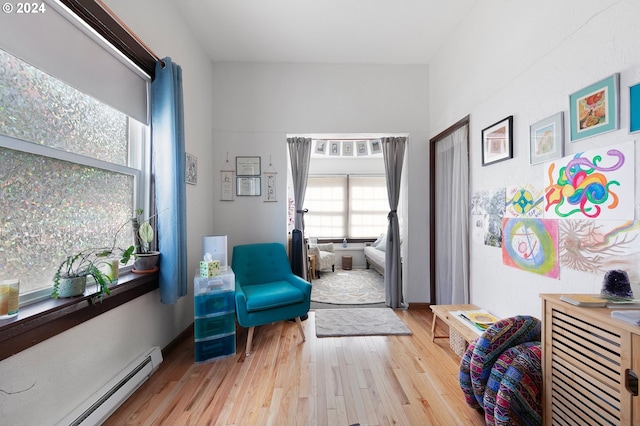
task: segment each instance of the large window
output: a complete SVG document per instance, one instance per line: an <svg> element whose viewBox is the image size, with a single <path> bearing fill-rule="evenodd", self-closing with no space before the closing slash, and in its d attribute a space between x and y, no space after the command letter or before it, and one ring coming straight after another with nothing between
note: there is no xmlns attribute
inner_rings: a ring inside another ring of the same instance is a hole
<svg viewBox="0 0 640 426"><path fill-rule="evenodd" d="M330 176L309 176L305 198L305 208L309 210L305 217L305 232L309 237L330 238L374 238L387 231L387 216L389 209L385 177L380 176L332 175Z"/></svg>
<svg viewBox="0 0 640 426"><path fill-rule="evenodd" d="M0 279L20 278L21 300L48 295L56 265L68 255L87 248L109 246L117 230L131 218L136 207L144 207L148 161L144 160L147 144L146 126L0 49ZM127 247L134 241L128 228L118 234L118 246Z"/></svg>

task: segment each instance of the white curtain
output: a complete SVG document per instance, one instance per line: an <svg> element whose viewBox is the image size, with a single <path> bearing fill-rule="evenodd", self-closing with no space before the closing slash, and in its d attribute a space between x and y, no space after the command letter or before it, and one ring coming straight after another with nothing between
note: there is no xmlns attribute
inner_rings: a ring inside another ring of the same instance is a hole
<svg viewBox="0 0 640 426"><path fill-rule="evenodd" d="M468 225L469 217L468 174L468 125L464 125L436 143L436 169L435 195L436 225L436 304L460 304L469 303L469 250Z"/></svg>

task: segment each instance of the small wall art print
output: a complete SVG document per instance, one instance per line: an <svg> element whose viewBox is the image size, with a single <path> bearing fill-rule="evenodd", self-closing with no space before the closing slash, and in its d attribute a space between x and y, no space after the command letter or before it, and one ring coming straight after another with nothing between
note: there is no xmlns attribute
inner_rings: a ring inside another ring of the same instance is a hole
<svg viewBox="0 0 640 426"><path fill-rule="evenodd" d="M631 282L640 282L640 221L606 221L581 219L559 221L559 258L561 267L595 274L602 276L609 270L620 269L627 272Z"/></svg>
<svg viewBox="0 0 640 426"><path fill-rule="evenodd" d="M512 158L513 156L513 116L509 116L482 130L482 165L484 166Z"/></svg>
<svg viewBox="0 0 640 426"><path fill-rule="evenodd" d="M545 163L545 191L544 219L571 219L634 220L634 204L635 166L634 141L583 152L557 160Z"/></svg>
<svg viewBox="0 0 640 426"><path fill-rule="evenodd" d="M187 184L196 185L197 183L197 157L189 153L185 153L185 180Z"/></svg>
<svg viewBox="0 0 640 426"><path fill-rule="evenodd" d="M559 279L558 252L558 220L504 218L503 223L503 243L502 247L503 263L509 266L555 279Z"/></svg>
<svg viewBox="0 0 640 426"><path fill-rule="evenodd" d="M354 142L352 141L343 141L342 144L342 155L347 156L353 156L354 146Z"/></svg>
<svg viewBox="0 0 640 426"><path fill-rule="evenodd" d="M532 184L526 184L524 185L518 185L508 186L506 189L505 217L514 218L543 218L543 208L544 192L541 187L537 187Z"/></svg>
<svg viewBox="0 0 640 426"><path fill-rule="evenodd" d="M371 154L375 154L382 153L382 145L380 140L374 140L372 141L371 142Z"/></svg>
<svg viewBox="0 0 640 426"><path fill-rule="evenodd" d="M329 141L329 154L332 155L336 156L340 155L340 141Z"/></svg>
<svg viewBox="0 0 640 426"><path fill-rule="evenodd" d="M619 121L619 99L618 95L619 89L619 72L609 77L584 88L570 95L570 131L571 141L574 141L606 132L618 129Z"/></svg>
<svg viewBox="0 0 640 426"><path fill-rule="evenodd" d="M630 101L630 127L629 129L630 133L640 132L640 83L630 87L629 91Z"/></svg>
<svg viewBox="0 0 640 426"><path fill-rule="evenodd" d="M501 247L502 243L502 220L504 216L505 208L505 188L501 188L494 190L484 190L473 193L471 201L472 234L475 241L482 242L486 245L494 247Z"/></svg>
<svg viewBox="0 0 640 426"><path fill-rule="evenodd" d="M318 154L324 155L326 152L327 142L323 140L317 140L315 146L315 153Z"/></svg>
<svg viewBox="0 0 640 426"><path fill-rule="evenodd" d="M538 121L530 126L530 164L537 164L564 156L564 137L563 114L564 113L560 112L545 119Z"/></svg>

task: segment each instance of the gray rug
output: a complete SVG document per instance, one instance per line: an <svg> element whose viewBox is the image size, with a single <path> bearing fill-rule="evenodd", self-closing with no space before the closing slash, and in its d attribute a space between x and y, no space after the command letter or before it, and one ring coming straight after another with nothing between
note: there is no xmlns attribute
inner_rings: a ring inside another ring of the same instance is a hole
<svg viewBox="0 0 640 426"><path fill-rule="evenodd" d="M354 305L383 303L385 300L384 277L372 269L356 269L349 271L339 270L335 272L321 272L321 278L312 280L312 285L311 300L314 302L327 303L341 305Z"/></svg>
<svg viewBox="0 0 640 426"><path fill-rule="evenodd" d="M351 309L328 309L315 311L316 337L357 336L388 335L412 335L411 331L406 325L395 313L391 308L355 308Z"/></svg>

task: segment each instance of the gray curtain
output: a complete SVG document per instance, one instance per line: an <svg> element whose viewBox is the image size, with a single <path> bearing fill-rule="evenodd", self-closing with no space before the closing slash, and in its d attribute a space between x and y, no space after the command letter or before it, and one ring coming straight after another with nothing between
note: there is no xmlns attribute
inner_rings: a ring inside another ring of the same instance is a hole
<svg viewBox="0 0 640 426"><path fill-rule="evenodd" d="M435 195L436 221L436 245L437 249L435 254L436 264L436 304L462 304L469 303L469 275L468 271L469 257L468 225L469 219L468 170L468 126L463 126L437 142L435 163L436 167L435 183L437 190Z"/></svg>
<svg viewBox="0 0 640 426"><path fill-rule="evenodd" d="M402 283L402 272L400 238L400 232L397 211L400 195L402 170L407 137L388 137L381 139L385 166L387 188L390 210L388 217L388 225L385 264L385 298L386 306L393 308L405 308Z"/></svg>
<svg viewBox="0 0 640 426"><path fill-rule="evenodd" d="M294 189L294 201L296 210L295 221L295 229L302 231L303 242L304 240L304 213L303 209L304 201L307 185L309 167L312 141L312 138L296 137L287 138L289 150L292 173L292 177ZM306 274L306 257L303 255L302 265L305 265L304 270Z"/></svg>

